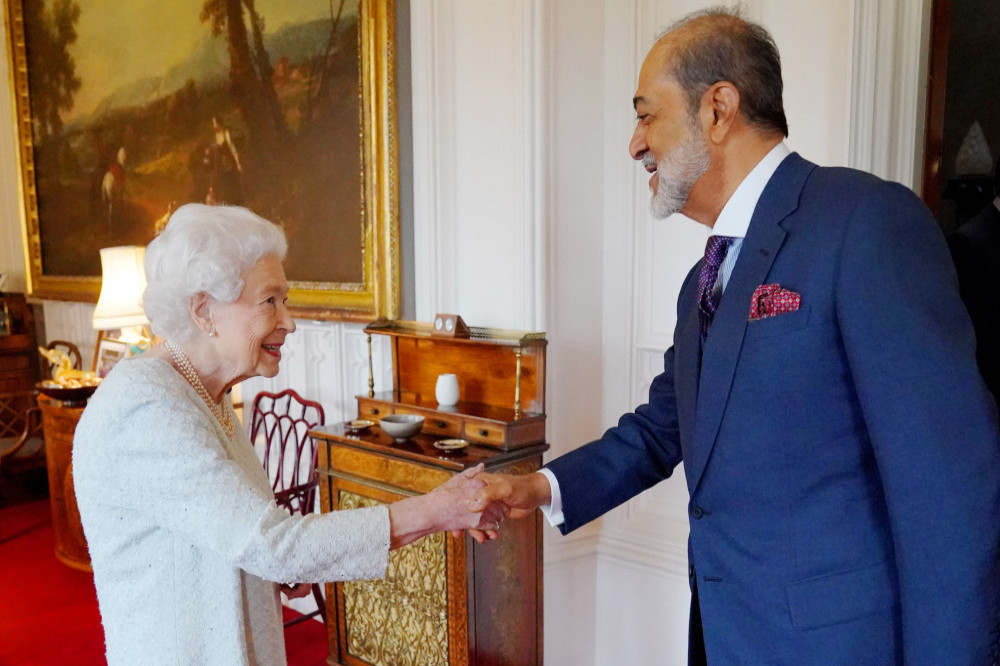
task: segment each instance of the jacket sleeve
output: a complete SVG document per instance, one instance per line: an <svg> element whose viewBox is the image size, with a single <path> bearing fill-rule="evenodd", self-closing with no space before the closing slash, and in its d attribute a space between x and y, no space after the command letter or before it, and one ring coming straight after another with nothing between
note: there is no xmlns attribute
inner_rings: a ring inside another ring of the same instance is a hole
<svg viewBox="0 0 1000 666"><path fill-rule="evenodd" d="M560 457L546 465L558 479L562 502L564 521L560 528L564 535L589 522L670 476L682 459L675 387L675 349L671 346L664 355L664 370L654 378L650 385L648 402L621 417L617 426L607 430L601 438ZM682 286L680 303L692 285L697 270L692 269Z"/></svg>
<svg viewBox="0 0 1000 666"><path fill-rule="evenodd" d="M906 664L989 663L996 643L998 582L997 559L1000 542L1000 445L994 406L975 364L973 331L958 292L954 269L938 226L921 202L904 187L895 184L871 189L854 212L846 229L837 280L836 309L848 364L878 466L890 522L899 580L904 658Z"/></svg>

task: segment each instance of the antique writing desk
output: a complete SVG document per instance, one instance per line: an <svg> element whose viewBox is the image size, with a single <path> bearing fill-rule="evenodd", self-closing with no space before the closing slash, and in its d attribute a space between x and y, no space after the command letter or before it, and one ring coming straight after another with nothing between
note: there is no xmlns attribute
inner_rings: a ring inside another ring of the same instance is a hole
<svg viewBox="0 0 1000 666"><path fill-rule="evenodd" d="M547 446L544 439L544 376L545 342L543 334L473 328L466 339L433 336L429 325L407 322L373 323L365 332L392 337L394 389L376 393L370 380L369 393L358 397L359 417L374 421L391 413L414 413L426 416L423 432L400 444L374 426L361 432L349 431L341 424L317 427L310 433L320 440L319 465L322 512L391 502L430 491L461 470L484 462L487 471L520 474L537 471ZM327 609L330 664L407 666L458 665L536 665L542 663L542 544L540 516L503 523L500 539L479 546L470 537L454 538L444 534L430 535L390 554L386 580L327 584ZM433 395L436 376L444 372L458 374L461 398L454 408L439 408ZM433 443L445 438L464 438L471 444L457 451L439 451Z"/></svg>

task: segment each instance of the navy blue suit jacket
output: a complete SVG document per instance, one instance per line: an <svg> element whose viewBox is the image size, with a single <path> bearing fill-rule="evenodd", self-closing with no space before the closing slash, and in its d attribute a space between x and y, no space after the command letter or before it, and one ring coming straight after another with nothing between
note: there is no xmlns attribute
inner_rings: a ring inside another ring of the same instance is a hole
<svg viewBox="0 0 1000 666"><path fill-rule="evenodd" d="M651 384L649 402L626 415L600 439L549 463L560 484L567 533L664 479L682 460L690 496L689 556L697 583L708 663L941 664L987 663L996 645L1000 527L1000 456L995 407L975 365L973 332L958 293L955 274L941 231L924 206L909 190L855 170L818 167L793 153L782 162L763 192L707 340L701 345L696 305L698 264L681 287L673 346L665 354L665 369ZM801 307L795 312L748 323L751 297L758 285L776 283L801 295Z"/></svg>

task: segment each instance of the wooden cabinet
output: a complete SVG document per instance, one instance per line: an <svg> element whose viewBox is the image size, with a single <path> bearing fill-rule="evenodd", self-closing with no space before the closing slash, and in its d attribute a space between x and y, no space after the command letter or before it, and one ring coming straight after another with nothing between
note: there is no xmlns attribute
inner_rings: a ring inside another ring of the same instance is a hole
<svg viewBox="0 0 1000 666"><path fill-rule="evenodd" d="M39 377L39 360L33 315L22 294L12 293L0 293L0 393L33 388Z"/></svg>
<svg viewBox="0 0 1000 666"><path fill-rule="evenodd" d="M415 413L425 416L423 431L405 442L395 442L376 426L361 432L348 432L342 424L323 426L310 432L320 440L319 463L322 511L370 506L428 492L462 470L483 463L488 471L523 475L539 469L545 449L544 378L545 341L543 334L473 328L470 340L442 339L430 335L429 325L396 322L369 326L366 332L392 336L394 386L389 390L358 396L358 416L375 421L390 413ZM431 535L391 553L385 580L338 583L327 585L328 663L355 666L382 664L432 666L438 664L485 666L542 664L542 540L540 516L504 523L500 539L479 546L468 536L458 539L442 534ZM433 396L437 374L454 372L459 378L461 399L455 408L438 408ZM465 438L471 443L464 449L443 452L433 445L442 438Z"/></svg>
<svg viewBox="0 0 1000 666"><path fill-rule="evenodd" d="M38 399L42 414L49 484L49 490L55 540L55 554L59 560L72 567L87 571L91 570L88 550L76 501L72 472L72 448L76 425L84 410L84 406L66 406L60 401L42 395Z"/></svg>

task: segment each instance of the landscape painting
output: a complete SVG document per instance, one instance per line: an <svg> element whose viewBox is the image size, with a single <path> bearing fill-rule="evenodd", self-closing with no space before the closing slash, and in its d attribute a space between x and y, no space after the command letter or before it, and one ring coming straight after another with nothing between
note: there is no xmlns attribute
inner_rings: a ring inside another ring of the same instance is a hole
<svg viewBox="0 0 1000 666"><path fill-rule="evenodd" d="M285 269L293 287L291 301L306 317L360 319L394 315L398 307L398 231L394 99L393 3L373 0L174 0L5 0L17 117L31 294L44 298L95 300L99 291L100 247L147 244L163 227L174 209L187 202L241 205L283 226L290 242Z"/></svg>

